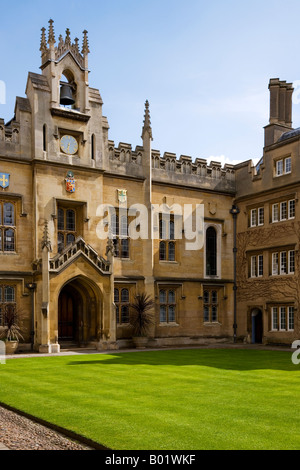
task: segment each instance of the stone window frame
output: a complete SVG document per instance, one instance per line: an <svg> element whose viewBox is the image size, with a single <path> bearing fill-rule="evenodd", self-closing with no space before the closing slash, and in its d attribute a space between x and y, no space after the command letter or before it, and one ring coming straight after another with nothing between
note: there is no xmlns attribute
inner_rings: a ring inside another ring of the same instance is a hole
<svg viewBox="0 0 300 470"><path fill-rule="evenodd" d="M159 218L159 262L176 262L177 256L177 250L175 236L175 215L170 213L164 220L164 214L160 213Z"/></svg>
<svg viewBox="0 0 300 470"><path fill-rule="evenodd" d="M178 295L177 291L179 286L165 285L160 285L158 290L159 312L159 325L166 325L177 324L178 306ZM161 313L163 308L165 308L166 319L162 321ZM169 310L170 308L175 309L170 320ZM170 301L170 293L174 293L174 301ZM163 291L165 294L165 300L162 300L161 294Z"/></svg>
<svg viewBox="0 0 300 470"><path fill-rule="evenodd" d="M221 279L222 273L222 233L223 235L222 227L222 223L204 221L204 254L203 258L204 264L203 266L204 276L205 279ZM216 260L217 266L216 275L208 275L206 268L206 251L207 253L206 246L206 232L209 227L214 227L216 231L216 250L217 248Z"/></svg>
<svg viewBox="0 0 300 470"><path fill-rule="evenodd" d="M270 331L279 333L288 332L294 332L295 328L295 306L291 303L284 304L274 304L270 306Z"/></svg>
<svg viewBox="0 0 300 470"><path fill-rule="evenodd" d="M219 306L220 292L220 288L213 286L207 287L203 287L203 324L219 324ZM216 297L214 298L212 297L215 292ZM207 320L206 311L208 314L208 318ZM213 316L216 315L216 317Z"/></svg>
<svg viewBox="0 0 300 470"><path fill-rule="evenodd" d="M8 198L2 198L1 196L0 201L0 253L5 254L16 253L17 239L16 211L17 207L16 202ZM4 208L5 204L10 204L13 208L13 223L11 224L5 223L4 216ZM13 232L13 249L7 250L5 248L5 233L10 230Z"/></svg>
<svg viewBox="0 0 300 470"><path fill-rule="evenodd" d="M7 306L13 306L15 309L17 304L16 301L16 291L17 289L15 284L5 283L0 282L0 326L5 326L4 323L3 315L4 311ZM5 292L7 288L12 289L13 291L13 299L9 299L9 301L5 296Z"/></svg>

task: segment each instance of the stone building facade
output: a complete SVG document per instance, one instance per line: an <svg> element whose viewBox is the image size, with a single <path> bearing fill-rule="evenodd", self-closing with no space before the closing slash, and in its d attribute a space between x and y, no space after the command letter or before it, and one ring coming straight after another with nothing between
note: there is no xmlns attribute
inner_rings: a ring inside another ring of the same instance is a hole
<svg viewBox="0 0 300 470"><path fill-rule="evenodd" d="M77 38L72 44L69 30L56 41L53 24L50 19L48 33L43 27L41 41L41 73L28 73L25 98L16 97L14 118L9 123L0 122L0 325L4 320L5 309L11 306L21 311L25 342L21 347L52 353L64 346L91 346L101 350L132 346L132 328L129 323L130 303L144 291L155 300L155 321L148 339L148 346L192 345L218 341L229 341L233 338L246 341L288 343L298 336L298 284L299 262L298 247L299 227L297 177L300 173L298 153L300 131L291 128L292 85L275 79L270 82L271 104L270 124L266 128L266 142L262 160L256 168L250 161L235 166L206 161L154 150L148 100L145 105L141 145L134 148L126 143L115 144L108 136L108 120L102 113L102 100L99 90L90 87L88 80L88 38L84 30L81 52ZM191 216L195 222L197 206L204 210L202 224L195 232L204 243L196 250L187 248L189 240L183 227L184 207L192 207ZM140 222L141 207L145 209L146 233ZM236 227L232 211L236 206L239 210ZM131 237L130 227L134 227L141 236ZM234 269L235 243L237 247L237 263ZM153 207L160 207L154 218Z"/></svg>

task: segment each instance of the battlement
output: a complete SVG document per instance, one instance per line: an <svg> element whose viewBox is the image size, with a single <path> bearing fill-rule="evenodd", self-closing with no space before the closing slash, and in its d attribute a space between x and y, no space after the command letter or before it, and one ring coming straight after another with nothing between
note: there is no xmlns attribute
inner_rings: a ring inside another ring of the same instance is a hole
<svg viewBox="0 0 300 470"><path fill-rule="evenodd" d="M0 145L4 143L7 144L19 144L20 124L17 122L13 120L12 119L9 123L5 124L3 119L0 119Z"/></svg>
<svg viewBox="0 0 300 470"><path fill-rule="evenodd" d="M162 157L159 150L152 150L151 154L152 158L152 177L154 181L167 182L182 185L189 185L200 188L215 189L219 188L221 191L235 192L235 166L231 164L225 164L224 166L219 162L212 161L208 164L207 159L196 158L194 162L191 156L181 155L178 159L175 153L165 152ZM131 144L120 142L116 148L113 140L109 140L108 145L109 165L114 171L133 176L142 176L142 167L144 152L143 146L138 146L133 150Z"/></svg>
<svg viewBox="0 0 300 470"><path fill-rule="evenodd" d="M110 140L108 142L109 161L117 163L131 163L135 165L141 165L142 161L143 151L143 147L139 146L136 146L135 150L132 150L131 144L120 142L117 148L115 146L114 141Z"/></svg>
<svg viewBox="0 0 300 470"><path fill-rule="evenodd" d="M206 159L196 158L194 162L191 156L181 155L178 160L175 153L165 152L162 158L158 150L152 150L152 168L154 169L186 175L192 175L214 179L226 179L230 181L235 181L235 172L234 165L229 164L225 164L223 168L221 163L212 161L208 164Z"/></svg>

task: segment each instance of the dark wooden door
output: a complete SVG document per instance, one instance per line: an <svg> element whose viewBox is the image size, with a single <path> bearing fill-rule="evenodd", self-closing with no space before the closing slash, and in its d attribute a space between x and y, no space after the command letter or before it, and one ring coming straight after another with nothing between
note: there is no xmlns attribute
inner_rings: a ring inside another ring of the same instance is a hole
<svg viewBox="0 0 300 470"><path fill-rule="evenodd" d="M62 292L59 297L58 314L58 334L60 339L69 340L74 340L74 308L73 299L71 295L67 292Z"/></svg>

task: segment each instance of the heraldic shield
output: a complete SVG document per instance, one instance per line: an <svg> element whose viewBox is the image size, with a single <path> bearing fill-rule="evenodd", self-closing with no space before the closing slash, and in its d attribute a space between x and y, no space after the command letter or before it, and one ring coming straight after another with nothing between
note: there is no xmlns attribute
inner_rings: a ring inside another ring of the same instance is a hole
<svg viewBox="0 0 300 470"><path fill-rule="evenodd" d="M121 203L125 203L127 200L127 190L123 189L118 189L117 191L118 197L118 201Z"/></svg>
<svg viewBox="0 0 300 470"><path fill-rule="evenodd" d="M74 176L72 172L68 172L68 173L65 179L66 183L66 191L72 193L74 193L76 188L75 189L75 185L76 181L75 182Z"/></svg>
<svg viewBox="0 0 300 470"><path fill-rule="evenodd" d="M4 189L8 187L9 185L10 174L0 172L0 187L2 187Z"/></svg>

